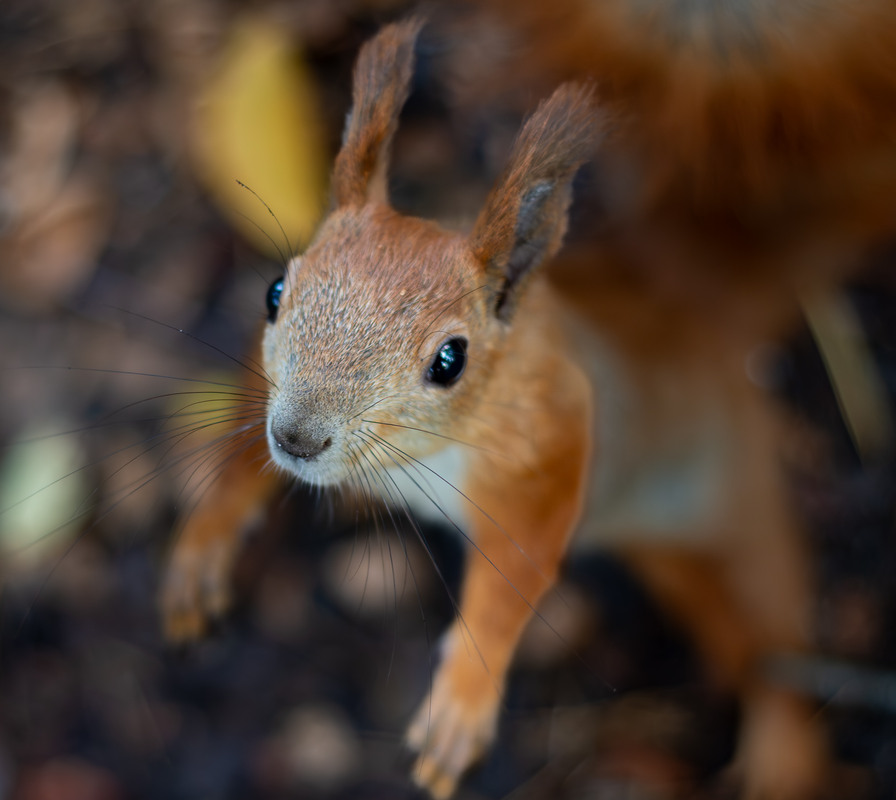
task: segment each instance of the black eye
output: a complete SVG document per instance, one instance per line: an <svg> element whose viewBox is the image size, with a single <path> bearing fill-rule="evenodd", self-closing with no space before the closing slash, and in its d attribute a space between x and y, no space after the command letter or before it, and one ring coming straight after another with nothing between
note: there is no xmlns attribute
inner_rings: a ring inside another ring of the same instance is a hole
<svg viewBox="0 0 896 800"><path fill-rule="evenodd" d="M268 315L268 321L272 323L275 321L279 307L281 294L283 289L283 279L279 278L271 284L267 291L266 300Z"/></svg>
<svg viewBox="0 0 896 800"><path fill-rule="evenodd" d="M458 380L465 368L467 343L466 339L458 337L450 339L441 345L435 357L426 374L426 378L431 382L446 387L451 385Z"/></svg>

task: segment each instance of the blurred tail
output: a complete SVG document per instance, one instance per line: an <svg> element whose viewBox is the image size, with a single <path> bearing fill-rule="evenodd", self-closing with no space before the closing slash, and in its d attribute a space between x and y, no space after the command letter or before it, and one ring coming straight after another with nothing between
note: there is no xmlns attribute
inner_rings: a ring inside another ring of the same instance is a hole
<svg viewBox="0 0 896 800"><path fill-rule="evenodd" d="M603 143L599 157L600 206L607 215L600 234L617 256L651 271L659 263L689 272L784 276L799 283L817 284L819 278L837 276L867 248L891 237L896 226L896 9L892 0L831 0L814 3L781 3L774 0L699 0L687 4L670 0L484 0L507 43L492 80L471 85L468 91L502 93L511 85L542 88L569 79L595 79L601 104L615 124L615 135Z"/></svg>

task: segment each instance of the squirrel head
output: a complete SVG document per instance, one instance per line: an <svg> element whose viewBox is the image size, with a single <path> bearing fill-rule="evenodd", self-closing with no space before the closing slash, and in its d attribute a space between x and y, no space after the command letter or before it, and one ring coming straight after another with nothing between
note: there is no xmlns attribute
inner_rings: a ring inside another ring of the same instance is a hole
<svg viewBox="0 0 896 800"><path fill-rule="evenodd" d="M495 184L469 236L445 231L432 222L398 214L389 204L387 193L388 152L400 111L409 92L419 20L388 26L362 48L354 72L353 103L332 177L332 208L305 254L294 259L269 292L269 320L263 342L263 363L272 380L267 415L267 436L274 463L311 484L328 485L360 479L362 474L395 467L443 447L462 427L462 420L476 413L476 404L503 354L519 300L536 268L558 250L566 229L573 175L593 150L600 129L588 89L569 84L560 87L525 124L513 148L508 165Z"/></svg>

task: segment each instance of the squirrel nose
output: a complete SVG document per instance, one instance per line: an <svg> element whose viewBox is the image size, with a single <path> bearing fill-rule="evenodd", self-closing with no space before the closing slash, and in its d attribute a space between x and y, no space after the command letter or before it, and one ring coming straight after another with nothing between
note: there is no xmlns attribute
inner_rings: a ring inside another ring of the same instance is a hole
<svg viewBox="0 0 896 800"><path fill-rule="evenodd" d="M274 426L271 432L277 446L292 456L305 460L313 458L328 448L332 443L332 438L328 436L324 438L295 429L278 426Z"/></svg>

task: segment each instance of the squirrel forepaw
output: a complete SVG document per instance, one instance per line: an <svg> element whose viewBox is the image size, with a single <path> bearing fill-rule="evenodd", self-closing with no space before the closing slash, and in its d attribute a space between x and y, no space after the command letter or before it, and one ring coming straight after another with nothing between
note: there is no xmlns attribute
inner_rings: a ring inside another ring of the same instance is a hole
<svg viewBox="0 0 896 800"><path fill-rule="evenodd" d="M217 542L200 548L183 537L174 549L166 569L160 597L160 605L165 636L171 643L180 644L198 639L207 632L210 621L219 618L228 610L231 601L230 584L230 573L232 565L232 548Z"/></svg>
<svg viewBox="0 0 896 800"><path fill-rule="evenodd" d="M481 675L474 681L457 679L449 668L449 664L445 664L436 675L431 693L418 710L407 732L406 739L408 746L419 754L413 770L413 780L438 800L443 800L452 796L461 777L483 754L493 741L498 711L498 694L486 671L480 666Z"/></svg>

